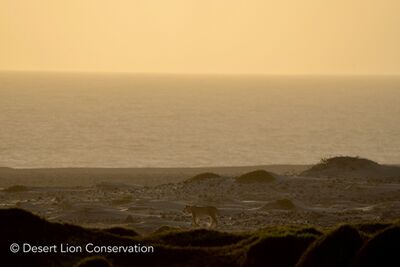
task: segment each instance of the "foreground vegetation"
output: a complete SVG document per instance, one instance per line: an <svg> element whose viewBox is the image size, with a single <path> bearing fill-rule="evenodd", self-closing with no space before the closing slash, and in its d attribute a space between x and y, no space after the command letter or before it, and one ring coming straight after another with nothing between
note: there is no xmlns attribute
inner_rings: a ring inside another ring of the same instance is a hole
<svg viewBox="0 0 400 267"><path fill-rule="evenodd" d="M4 266L113 266L117 267L134 266L238 266L253 267L257 266L286 267L336 266L341 267L400 266L399 244L400 240L400 228L399 223L343 225L333 229L319 229L293 226L267 227L254 232L230 233L200 229L188 231L180 231L176 229L167 227L150 235L140 236L134 231L121 228L107 229L88 229L73 225L54 223L49 222L23 210L17 209L0 210L0 249ZM56 244L65 243L83 246L87 243L122 246L136 244L155 246L155 252L151 254L134 254L125 253L98 255L84 253L68 254L55 253L43 254L13 254L9 252L9 245L15 242L21 244L25 242L38 245L45 244Z"/></svg>

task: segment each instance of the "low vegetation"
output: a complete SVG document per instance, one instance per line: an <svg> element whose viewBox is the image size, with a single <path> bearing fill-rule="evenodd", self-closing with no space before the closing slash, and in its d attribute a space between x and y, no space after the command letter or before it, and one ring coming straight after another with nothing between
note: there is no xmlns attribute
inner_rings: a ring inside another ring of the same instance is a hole
<svg viewBox="0 0 400 267"><path fill-rule="evenodd" d="M192 177L185 181L188 182L196 182L203 181L211 179L221 178L221 176L217 174L210 172L204 172L206 173L201 173L196 175Z"/></svg>
<svg viewBox="0 0 400 267"><path fill-rule="evenodd" d="M357 252L362 245L364 240L361 234L353 227L348 225L344 225L321 237L308 248L303 255L295 267L318 267L322 266L331 267L345 267L350 266Z"/></svg>
<svg viewBox="0 0 400 267"><path fill-rule="evenodd" d="M77 263L74 267L112 267L112 265L106 258L98 256L91 256L93 257L89 257L85 258Z"/></svg>
<svg viewBox="0 0 400 267"><path fill-rule="evenodd" d="M356 257L354 266L359 267L391 266L400 266L399 242L400 240L400 226L398 225L396 226L392 226L380 231L367 241L364 245L358 252L357 259Z"/></svg>
<svg viewBox="0 0 400 267"><path fill-rule="evenodd" d="M322 231L311 227L293 226L269 226L254 232L230 233L201 229L184 231L175 229L163 231L144 236L136 235L134 231L122 228L102 229L88 229L68 224L51 223L26 211L18 209L0 209L0 250L4 252L1 260L8 266L47 266L52 267L89 266L103 267L112 266L117 267L140 266L163 266L252 267L265 266L278 267L306 267L319 266L361 267L400 266L398 247L400 240L400 227L397 223L389 224L370 224L344 225L334 229ZM137 244L154 246L154 254L128 253L114 253L94 256L87 253L65 254L35 254L25 257L9 252L9 245L14 243L51 244L67 243L77 245L83 245L89 242L100 244L123 246Z"/></svg>
<svg viewBox="0 0 400 267"><path fill-rule="evenodd" d="M323 171L333 169L351 171L353 171L365 169L378 167L380 166L378 163L368 159L358 157L342 156L336 156L338 157L326 158L321 159L320 163L316 164L306 171L307 172Z"/></svg>
<svg viewBox="0 0 400 267"><path fill-rule="evenodd" d="M108 228L100 230L101 231L105 232L119 236L123 236L130 237L139 236L139 234L135 231L134 230L121 227L111 227L113 228Z"/></svg>
<svg viewBox="0 0 400 267"><path fill-rule="evenodd" d="M235 181L239 183L268 183L272 182L276 180L276 176L272 173L268 172L264 170L256 170L242 175L238 177L236 177Z"/></svg>
<svg viewBox="0 0 400 267"><path fill-rule="evenodd" d="M3 192L10 193L14 193L23 192L28 190L28 187L21 185L15 185L13 186L8 187L4 189L3 188Z"/></svg>
<svg viewBox="0 0 400 267"><path fill-rule="evenodd" d="M177 227L174 227L165 225L158 228L158 229L153 232L153 234L158 234L171 232L180 231L181 229Z"/></svg>
<svg viewBox="0 0 400 267"><path fill-rule="evenodd" d="M261 235L258 240L249 246L245 259L242 266L247 267L260 267L264 266L275 267L289 267L294 266L303 253L311 243L312 243L317 239L318 235L311 234L307 234L285 233L286 234L274 235Z"/></svg>
<svg viewBox="0 0 400 267"><path fill-rule="evenodd" d="M234 244L243 240L250 237L250 234L235 234L203 229L195 229L197 230L185 231L174 231L166 232L158 234L154 234L147 238L147 240L150 240L155 243L160 243L168 245L176 246L189 247L216 247Z"/></svg>
<svg viewBox="0 0 400 267"><path fill-rule="evenodd" d="M133 200L133 196L131 195L127 195L116 199L111 200L111 204L115 206L123 205L131 203Z"/></svg>
<svg viewBox="0 0 400 267"><path fill-rule="evenodd" d="M354 224L353 227L354 227L360 232L365 235L372 236L381 231L385 229L390 227L393 224L387 223L365 223L361 224Z"/></svg>
<svg viewBox="0 0 400 267"><path fill-rule="evenodd" d="M295 204L289 199L278 199L280 200L273 201L268 203L264 205L261 209L266 210L272 209L287 210L292 210L296 208Z"/></svg>

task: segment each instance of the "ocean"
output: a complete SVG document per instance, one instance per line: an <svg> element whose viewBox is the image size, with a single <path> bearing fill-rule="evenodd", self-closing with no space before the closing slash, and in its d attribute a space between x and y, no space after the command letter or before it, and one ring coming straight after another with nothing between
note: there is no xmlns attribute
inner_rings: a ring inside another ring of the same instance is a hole
<svg viewBox="0 0 400 267"><path fill-rule="evenodd" d="M1 72L0 77L0 166L20 168L53 167L172 167L239 166L274 164L308 164L318 162L321 158L340 155L361 156L386 164L400 164L400 77L332 76L266 76L117 74L85 73L53 73Z"/></svg>

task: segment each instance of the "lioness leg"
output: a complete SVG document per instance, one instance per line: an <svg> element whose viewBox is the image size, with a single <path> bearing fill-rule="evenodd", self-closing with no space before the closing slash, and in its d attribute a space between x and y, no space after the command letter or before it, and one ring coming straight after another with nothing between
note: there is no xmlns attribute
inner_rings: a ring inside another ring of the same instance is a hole
<svg viewBox="0 0 400 267"><path fill-rule="evenodd" d="M193 214L192 215L192 225L195 226L199 226L198 222L198 218Z"/></svg>
<svg viewBox="0 0 400 267"><path fill-rule="evenodd" d="M218 220L216 216L215 215L211 215L210 218L210 227L217 227L218 223Z"/></svg>

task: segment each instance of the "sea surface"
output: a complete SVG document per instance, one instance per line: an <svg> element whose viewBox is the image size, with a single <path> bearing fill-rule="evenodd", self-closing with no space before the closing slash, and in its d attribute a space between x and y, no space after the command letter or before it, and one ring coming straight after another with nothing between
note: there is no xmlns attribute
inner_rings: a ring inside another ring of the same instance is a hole
<svg viewBox="0 0 400 267"><path fill-rule="evenodd" d="M184 167L207 166L236 166L270 164L302 164L315 163L325 156L348 155L366 157L381 163L400 164L400 77L278 76L154 75L76 73L41 73L1 72L0 77L0 166L24 168L37 167Z"/></svg>

